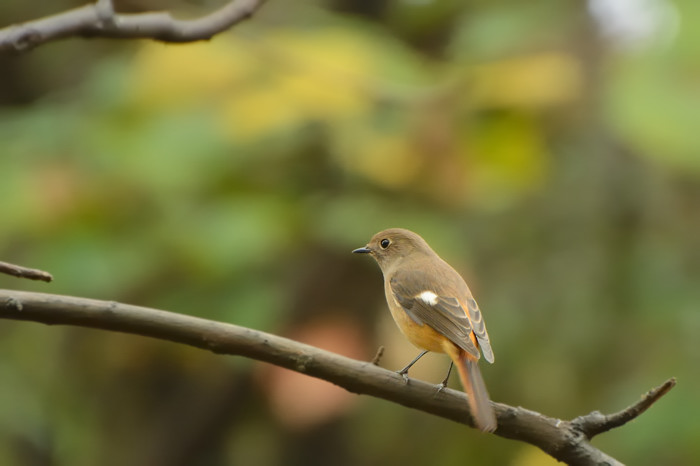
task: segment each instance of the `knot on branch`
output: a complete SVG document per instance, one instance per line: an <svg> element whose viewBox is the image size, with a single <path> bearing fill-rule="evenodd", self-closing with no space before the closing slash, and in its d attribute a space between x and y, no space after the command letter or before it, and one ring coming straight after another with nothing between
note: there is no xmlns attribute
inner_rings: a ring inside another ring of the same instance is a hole
<svg viewBox="0 0 700 466"><path fill-rule="evenodd" d="M42 42L42 35L38 30L29 27L25 28L14 26L9 33L8 42L15 53L21 53L30 50Z"/></svg>
<svg viewBox="0 0 700 466"><path fill-rule="evenodd" d="M308 354L300 354L296 359L295 367L298 372L305 373L308 369L308 367L313 360L312 356Z"/></svg>
<svg viewBox="0 0 700 466"><path fill-rule="evenodd" d="M7 297L6 301L8 308L10 308L20 312L23 310L23 306L20 300L17 299L13 297Z"/></svg>

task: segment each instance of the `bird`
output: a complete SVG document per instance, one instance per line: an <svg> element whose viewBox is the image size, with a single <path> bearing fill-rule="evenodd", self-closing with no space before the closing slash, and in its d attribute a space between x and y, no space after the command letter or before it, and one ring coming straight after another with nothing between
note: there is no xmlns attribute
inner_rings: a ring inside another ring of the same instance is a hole
<svg viewBox="0 0 700 466"><path fill-rule="evenodd" d="M494 355L481 311L468 286L460 274L438 255L421 236L409 230L401 228L391 228L376 233L365 246L351 252L368 254L376 260L383 274L386 300L392 316L398 327L411 343L424 351L399 372L407 379L407 370L428 352L446 353L457 368L462 385L467 395L471 414L476 427L485 432L493 432L497 427L497 422L478 363L482 353L485 360L490 363L494 363ZM443 389L450 372L441 385Z"/></svg>

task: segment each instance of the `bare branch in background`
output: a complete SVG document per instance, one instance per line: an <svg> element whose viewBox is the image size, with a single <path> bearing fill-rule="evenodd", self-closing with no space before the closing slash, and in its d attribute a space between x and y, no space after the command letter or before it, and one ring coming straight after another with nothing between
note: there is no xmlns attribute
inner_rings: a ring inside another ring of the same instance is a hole
<svg viewBox="0 0 700 466"><path fill-rule="evenodd" d="M234 325L164 311L124 304L57 295L0 290L0 318L53 324L72 325L141 335L188 345L222 354L239 355L273 364L334 383L354 393L370 395L470 426L472 423L464 393L449 389L438 390L435 385L413 379L406 383L401 375L379 367L371 362L358 361L278 336ZM661 386L650 391L641 401L618 413L606 416L596 411L570 421L555 419L533 411L500 403L493 403L498 422L496 435L529 443L538 447L556 459L571 465L622 465L618 461L591 445L590 441L595 435L622 425L641 414L675 385L675 379L671 379Z"/></svg>
<svg viewBox="0 0 700 466"><path fill-rule="evenodd" d="M167 12L152 12L133 14L124 14L115 12L111 0L100 0L95 3L25 23L10 26L0 29L0 52L24 52L48 42L70 37L97 37L127 39L150 39L166 42L183 43L210 39L215 35L250 17L262 4L264 0L234 0L217 10L205 16L189 20L175 19Z"/></svg>

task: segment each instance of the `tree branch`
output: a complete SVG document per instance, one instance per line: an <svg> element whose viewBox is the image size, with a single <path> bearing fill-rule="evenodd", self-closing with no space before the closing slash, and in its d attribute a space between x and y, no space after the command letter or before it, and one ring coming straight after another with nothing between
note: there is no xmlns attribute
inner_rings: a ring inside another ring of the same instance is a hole
<svg viewBox="0 0 700 466"><path fill-rule="evenodd" d="M50 273L36 269L28 268L5 262L0 262L0 273L6 274L21 278L25 278L33 280L39 280L47 282L50 282L54 279Z"/></svg>
<svg viewBox="0 0 700 466"><path fill-rule="evenodd" d="M435 385L413 379L406 383L397 373L379 367L370 362L358 361L278 336L238 326L144 307L73 297L36 293L0 290L0 318L54 324L73 325L141 335L184 344L222 354L239 355L270 363L308 375L329 381L354 393L371 395L467 425L473 426L464 393L449 389L438 391ZM621 463L592 446L589 441L595 435L621 425L639 415L673 387L676 379L671 379L661 386L649 392L643 400L616 414L604 416L597 412L569 421L560 420L520 407L514 407L499 403L493 403L498 422L496 435L529 443L538 447L558 460L571 465L621 465Z"/></svg>
<svg viewBox="0 0 700 466"><path fill-rule="evenodd" d="M136 14L125 14L115 13L111 0L100 0L94 3L54 15L20 24L10 26L0 29L0 52L24 52L44 43L70 37L98 37L128 39L144 38L167 42L190 42L210 39L215 35L250 17L262 4L264 0L233 0L219 9L205 16L190 20L179 20L164 12L152 12Z"/></svg>

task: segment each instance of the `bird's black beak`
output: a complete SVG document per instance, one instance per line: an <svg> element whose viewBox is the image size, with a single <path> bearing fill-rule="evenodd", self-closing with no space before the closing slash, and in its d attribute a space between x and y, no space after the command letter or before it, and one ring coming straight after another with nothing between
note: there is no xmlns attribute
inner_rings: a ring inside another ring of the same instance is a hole
<svg viewBox="0 0 700 466"><path fill-rule="evenodd" d="M372 251L366 245L365 247L359 248L352 251L354 253L369 253Z"/></svg>

